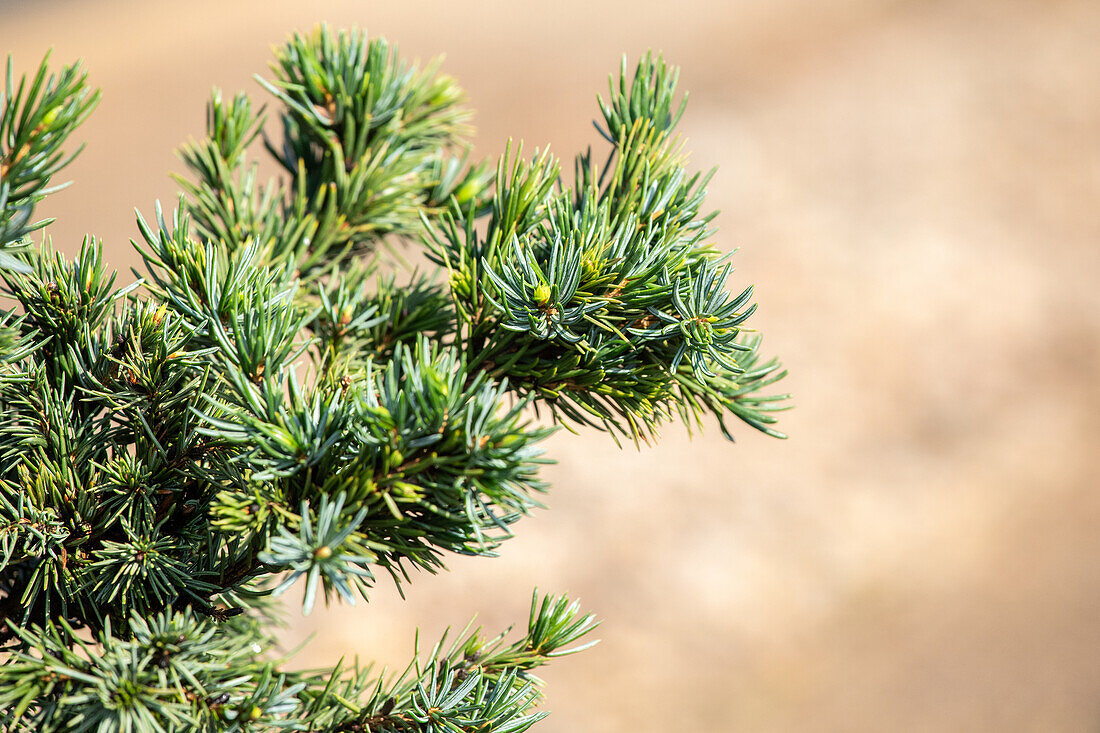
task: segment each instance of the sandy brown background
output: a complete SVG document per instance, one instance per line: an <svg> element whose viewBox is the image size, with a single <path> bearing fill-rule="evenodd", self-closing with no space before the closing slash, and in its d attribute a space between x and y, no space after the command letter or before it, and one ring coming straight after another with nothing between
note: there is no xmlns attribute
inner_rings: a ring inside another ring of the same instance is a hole
<svg viewBox="0 0 1100 733"><path fill-rule="evenodd" d="M203 103L210 85L262 94L249 76L266 68L270 45L319 21L364 27L400 43L408 56L447 54L445 69L462 81L477 112L479 154L496 155L509 134L567 155L593 140L594 97L624 52L633 58L652 46L680 65L692 99L682 126L698 166L721 165L710 189L724 247L739 247L735 284L755 282L767 347L785 358L798 407L782 424L793 438L779 443L743 430L734 446L712 433L693 441L673 426L657 448L620 451L599 434L555 438L550 510L526 521L498 560L455 560L448 575L417 578L403 603L384 585L369 606L323 610L294 625L288 645L315 633L301 663L329 665L346 652L401 665L408 657L416 624L430 637L477 612L489 628L523 620L531 587L573 593L604 620L599 647L548 670L551 715L540 731L1100 731L1100 381L1100 5L1096 2L925 2L782 0L731 2L215 2L193 2L0 2L0 52L15 52L18 70L30 69L51 45L58 61L83 56L104 100L82 134L89 147L69 173L77 184L49 202L56 245L72 253L87 230L105 238L111 263L129 267L133 206L149 214L154 199L173 202L174 146L203 127Z"/></svg>

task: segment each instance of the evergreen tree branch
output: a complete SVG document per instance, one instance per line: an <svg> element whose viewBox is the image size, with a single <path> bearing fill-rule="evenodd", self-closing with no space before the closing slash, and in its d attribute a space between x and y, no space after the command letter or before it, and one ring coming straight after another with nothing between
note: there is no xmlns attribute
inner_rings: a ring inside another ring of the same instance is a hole
<svg viewBox="0 0 1100 733"><path fill-rule="evenodd" d="M75 257L26 248L33 208L68 159L61 147L98 100L77 64L52 77L45 65L15 86L10 66L0 109L0 285L16 306L0 315L0 722L12 731L524 731L543 717L535 669L573 650L595 623L567 599L535 596L526 634L514 643L466 629L452 644L442 640L397 676L374 675L368 666L288 673L271 653L274 599L301 581L306 613L323 600L366 598L383 572L399 586L416 570L438 571L449 553L493 555L521 518L540 506L543 440L554 431L531 420L528 408L546 408L566 427L593 426L638 441L675 416L692 426L713 413L727 438L730 415L770 435L787 396L767 394L786 371L760 356L760 338L751 334L752 287L727 288L729 260L717 250L704 203L709 174L689 173L674 127L684 112L675 68L648 54L628 81L625 65L596 126L609 144L601 165L589 151L576 157L571 189L550 152L509 147L494 169L470 160L462 91L432 63L423 69L405 63L385 40L322 28L308 36L295 35L277 54L270 91L283 139L262 146L283 166L283 177L262 182L250 151L263 136L265 112L246 95L210 97L205 134L179 151L188 171L177 212L138 219L143 269L125 286L104 266L101 243L89 236ZM379 252L419 241L442 270L400 278L381 270Z"/></svg>

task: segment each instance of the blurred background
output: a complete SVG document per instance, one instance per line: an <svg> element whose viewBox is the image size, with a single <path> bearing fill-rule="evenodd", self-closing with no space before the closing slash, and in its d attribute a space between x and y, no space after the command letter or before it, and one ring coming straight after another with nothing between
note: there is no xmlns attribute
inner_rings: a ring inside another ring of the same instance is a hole
<svg viewBox="0 0 1100 733"><path fill-rule="evenodd" d="M330 608L293 621L288 648L312 637L296 664L331 665L344 653L403 667L418 625L428 640L475 615L489 629L524 623L531 590L569 592L603 620L600 645L547 670L550 716L540 731L1098 731L1100 721L1100 290L1100 3L1085 1L746 0L723 2L284 2L0 2L0 53L14 53L17 71L31 70L50 46L57 64L83 56L103 103L77 136L89 145L67 174L76 184L46 202L55 245L72 254L87 231L105 239L109 261L124 271L133 264L134 206L149 216L155 199L173 205L176 145L201 130L210 85L265 97L250 75L266 71L272 45L319 22L365 28L424 60L446 53L444 69L464 84L476 113L478 155L497 156L509 135L565 157L594 142L595 99L624 53L632 60L652 47L683 68L681 86L692 94L681 128L698 168L720 167L709 189L723 247L738 249L733 287L755 282L766 349L783 357L797 406L780 424L792 437L778 442L739 427L736 445L712 431L693 439L671 424L658 447L619 450L606 435L561 433L551 441L550 509L524 521L496 560L454 558L446 575L414 578L404 601L382 584L368 606Z"/></svg>

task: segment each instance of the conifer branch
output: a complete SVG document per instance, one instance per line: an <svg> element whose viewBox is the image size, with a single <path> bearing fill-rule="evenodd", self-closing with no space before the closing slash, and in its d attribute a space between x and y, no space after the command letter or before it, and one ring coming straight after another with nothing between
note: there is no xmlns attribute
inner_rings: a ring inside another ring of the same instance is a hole
<svg viewBox="0 0 1100 733"><path fill-rule="evenodd" d="M731 440L730 416L770 435L787 396L767 393L786 374L747 327L755 309L750 286L727 290L730 262L713 244L712 214L703 208L709 174L691 173L674 130L684 111L675 68L649 54L599 102L606 155L578 154L570 188L552 154L510 146L495 167L471 161L462 91L433 65L409 66L385 40L322 28L308 36L295 35L277 52L273 80L263 80L282 139L262 139L284 175L261 182L255 159L267 112L246 94L210 97L205 135L183 145L178 210L138 219L142 268L127 285L104 266L101 243L90 236L73 258L26 246L33 210L68 159L61 147L98 100L77 64L51 77L45 64L15 86L10 62L0 118L0 288L17 305L0 316L0 722L10 731L524 731L544 716L534 669L581 648L595 622L567 598L534 596L527 632L516 642L468 629L449 645L444 638L394 677L355 664L308 672L287 672L273 650L274 599L301 581L304 611L335 598L351 603L372 593L380 573L402 585L418 570L437 572L451 553L491 556L540 501L543 442L555 429L533 422L528 407L547 409L565 427L593 426L636 441L653 439L660 424L677 416L693 428L709 412ZM399 276L382 268L387 252L422 244L440 271Z"/></svg>

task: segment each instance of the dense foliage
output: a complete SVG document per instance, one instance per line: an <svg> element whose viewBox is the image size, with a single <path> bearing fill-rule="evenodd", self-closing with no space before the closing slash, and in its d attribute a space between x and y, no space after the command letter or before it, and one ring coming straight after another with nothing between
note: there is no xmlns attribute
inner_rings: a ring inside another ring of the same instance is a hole
<svg viewBox="0 0 1100 733"><path fill-rule="evenodd" d="M438 570L448 552L489 555L538 502L546 422L648 442L662 422L678 417L691 426L713 413L726 435L731 415L768 434L784 398L761 392L784 375L777 363L759 358L759 338L744 331L753 290L727 291L728 260L712 243L712 215L703 208L708 175L689 173L674 128L685 107L675 94L676 71L651 55L613 82L597 125L607 153L577 155L570 186L550 153L510 149L495 168L469 164L468 114L458 87L434 66L411 67L384 40L321 30L283 46L264 85L279 110L268 138L264 114L246 94L209 101L206 134L180 150L187 169L177 212L139 219L142 279L120 288L90 236L73 259L30 244L33 211L66 161L66 140L97 101L78 65L15 82L10 61L0 112L0 274L10 307L0 322L0 711L10 731L97 730L523 731L540 717L534 668L575 649L595 622L565 598L535 596L527 633L512 643L469 630L414 660L403 674L386 677L358 667L309 672L284 672L272 651L273 598L300 580L308 613L319 593L354 603L383 575L407 583L412 569ZM395 274L379 266L405 247L420 246L439 272ZM260 138L284 174L263 183L250 156ZM537 423L530 406L548 413Z"/></svg>

